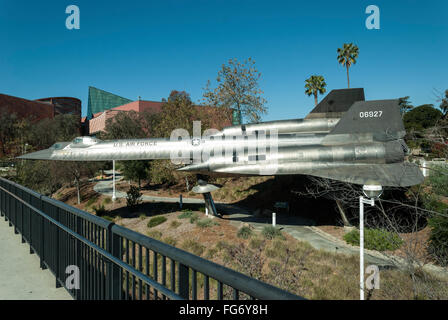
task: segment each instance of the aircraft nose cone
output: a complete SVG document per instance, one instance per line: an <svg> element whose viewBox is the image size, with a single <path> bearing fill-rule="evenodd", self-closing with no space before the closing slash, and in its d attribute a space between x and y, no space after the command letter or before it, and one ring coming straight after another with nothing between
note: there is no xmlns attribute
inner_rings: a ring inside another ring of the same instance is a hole
<svg viewBox="0 0 448 320"><path fill-rule="evenodd" d="M17 157L19 159L39 160L47 160L51 159L52 151L51 151L47 149L45 150L43 150L30 153Z"/></svg>

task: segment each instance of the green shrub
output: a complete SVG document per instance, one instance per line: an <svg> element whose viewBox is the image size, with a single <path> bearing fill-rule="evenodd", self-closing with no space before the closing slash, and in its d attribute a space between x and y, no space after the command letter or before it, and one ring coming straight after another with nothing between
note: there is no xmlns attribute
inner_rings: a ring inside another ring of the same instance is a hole
<svg viewBox="0 0 448 320"><path fill-rule="evenodd" d="M423 206L426 209L432 211L444 213L448 213L448 205L440 200L438 196L434 194L426 194L422 196Z"/></svg>
<svg viewBox="0 0 448 320"><path fill-rule="evenodd" d="M427 220L431 230L429 240L429 249L432 254L437 257L441 265L445 266L448 265L448 217L440 215L435 215Z"/></svg>
<svg viewBox="0 0 448 320"><path fill-rule="evenodd" d="M94 211L96 215L100 217L105 216L108 211L105 209L104 205L102 205L97 208L94 205L92 208Z"/></svg>
<svg viewBox="0 0 448 320"><path fill-rule="evenodd" d="M206 210L205 207L200 207L199 210L200 212L205 213Z"/></svg>
<svg viewBox="0 0 448 320"><path fill-rule="evenodd" d="M112 201L110 197L106 197L105 199L104 197L103 204L106 204L104 205L109 204L112 202Z"/></svg>
<svg viewBox="0 0 448 320"><path fill-rule="evenodd" d="M448 195L448 167L440 166L439 166L435 168L433 173L429 175L429 179L428 179L431 186L432 191L436 194L439 195L444 196Z"/></svg>
<svg viewBox="0 0 448 320"><path fill-rule="evenodd" d="M167 219L167 218L163 216L156 216L152 218L151 218L148 223L147 226L150 228L154 227L163 223L168 220Z"/></svg>
<svg viewBox="0 0 448 320"><path fill-rule="evenodd" d="M189 218L193 215L193 212L190 210L188 209L184 209L182 214L181 214L176 218L180 219L184 219Z"/></svg>
<svg viewBox="0 0 448 320"><path fill-rule="evenodd" d="M237 235L240 238L247 239L252 236L253 232L250 227L244 226L238 230Z"/></svg>
<svg viewBox="0 0 448 320"><path fill-rule="evenodd" d="M127 196L126 198L127 202L127 206L131 209L129 210L134 211L138 204L140 204L142 200L141 201L142 194L139 188L135 186L130 186L129 190L127 192Z"/></svg>
<svg viewBox="0 0 448 320"><path fill-rule="evenodd" d="M364 231L364 245L366 249L381 251L390 250L392 251L398 249L402 245L403 241L397 234L389 232L385 230L381 229L369 229L367 227ZM344 240L350 244L359 246L360 237L359 230L352 230L352 231L344 235Z"/></svg>
<svg viewBox="0 0 448 320"><path fill-rule="evenodd" d="M269 226L265 226L262 231L263 236L267 239L272 239L276 237L283 238L284 240L284 237L279 229L276 228L271 225Z"/></svg>
<svg viewBox="0 0 448 320"><path fill-rule="evenodd" d="M196 223L197 226L201 228L205 228L210 227L215 225L219 225L219 223L209 218L203 218L205 219L198 220Z"/></svg>

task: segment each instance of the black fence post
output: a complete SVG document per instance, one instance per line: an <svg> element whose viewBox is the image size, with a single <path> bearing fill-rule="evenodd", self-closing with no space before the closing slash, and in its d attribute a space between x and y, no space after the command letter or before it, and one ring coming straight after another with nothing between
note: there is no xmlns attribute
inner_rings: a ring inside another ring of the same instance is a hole
<svg viewBox="0 0 448 320"><path fill-rule="evenodd" d="M189 269L186 265L179 263L178 273L179 289L179 296L187 300L189 299Z"/></svg>
<svg viewBox="0 0 448 320"><path fill-rule="evenodd" d="M122 294L122 283L121 276L122 272L121 268L112 262L109 262L107 272L106 291L106 295L107 299L114 300L121 300ZM109 252L118 259L122 261L122 254L121 237L113 233L112 228L114 225L112 222L107 229L107 251Z"/></svg>
<svg viewBox="0 0 448 320"><path fill-rule="evenodd" d="M44 241L45 243L45 231L44 227L45 223L45 220L43 216L40 216L40 219L39 219L41 223L40 228L40 238L39 236L40 244L39 246L40 250L40 266L42 270L47 269L47 268L44 262L45 248ZM41 198L42 197L39 198L40 204L40 210L43 210L43 202Z"/></svg>
<svg viewBox="0 0 448 320"><path fill-rule="evenodd" d="M62 278L60 279L61 275L61 265L60 267L61 261L61 254L60 250L61 246L60 241L60 232L59 228L54 228L55 230L56 243L55 244L55 264L56 284L56 288L60 288L61 286L60 280L62 281ZM61 222L59 214L59 209L56 207L52 206L53 209L54 207L55 213L55 220L59 222Z"/></svg>

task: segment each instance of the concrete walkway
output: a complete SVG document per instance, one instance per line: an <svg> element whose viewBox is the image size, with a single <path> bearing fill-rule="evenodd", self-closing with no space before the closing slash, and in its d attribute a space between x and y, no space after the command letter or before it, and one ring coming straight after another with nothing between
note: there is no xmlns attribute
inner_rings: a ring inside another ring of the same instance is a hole
<svg viewBox="0 0 448 320"><path fill-rule="evenodd" d="M25 243L21 243L21 238L20 234L14 234L14 230L1 216L0 221L0 300L72 300L72 298L64 288L60 288L56 289L55 284L56 280L52 273L48 270L41 270L38 255L29 253L29 245Z"/></svg>

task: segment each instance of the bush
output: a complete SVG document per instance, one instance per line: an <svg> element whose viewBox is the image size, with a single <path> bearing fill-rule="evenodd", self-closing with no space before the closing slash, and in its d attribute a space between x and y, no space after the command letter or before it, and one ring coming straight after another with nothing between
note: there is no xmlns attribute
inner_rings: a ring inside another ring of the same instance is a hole
<svg viewBox="0 0 448 320"><path fill-rule="evenodd" d="M267 239L272 239L276 237L284 238L280 230L272 226L265 226L262 231L263 236Z"/></svg>
<svg viewBox="0 0 448 320"><path fill-rule="evenodd" d="M247 239L252 236L253 232L250 227L244 226L238 230L237 235L240 238Z"/></svg>
<svg viewBox="0 0 448 320"><path fill-rule="evenodd" d="M429 182L431 186L432 191L436 194L439 195L444 196L448 195L448 167L439 166L435 168L434 167L434 171L429 177Z"/></svg>
<svg viewBox="0 0 448 320"><path fill-rule="evenodd" d="M94 205L92 208L95 212L96 215L100 217L105 216L107 212L107 211L104 206L105 205L102 205L97 208Z"/></svg>
<svg viewBox="0 0 448 320"><path fill-rule="evenodd" d="M167 218L163 216L156 216L152 218L151 218L148 223L147 226L150 228L154 227L163 223L168 220L167 219Z"/></svg>
<svg viewBox="0 0 448 320"><path fill-rule="evenodd" d="M106 204L104 205L111 203L112 201L110 197L106 197L105 199L104 197L103 204Z"/></svg>
<svg viewBox="0 0 448 320"><path fill-rule="evenodd" d="M189 218L193 215L193 212L190 210L188 209L184 209L182 214L181 214L176 218L180 219L184 219Z"/></svg>
<svg viewBox="0 0 448 320"><path fill-rule="evenodd" d="M432 254L437 257L441 265L445 266L448 265L448 217L439 215L435 215L427 220L431 230L429 240L429 249Z"/></svg>
<svg viewBox="0 0 448 320"><path fill-rule="evenodd" d="M127 191L127 195L126 199L127 201L127 206L132 210L130 211L134 211L137 205L141 203L141 201L142 193L141 193L139 188L135 186L130 186L129 190Z"/></svg>
<svg viewBox="0 0 448 320"><path fill-rule="evenodd" d="M366 249L374 250L379 251L391 250L392 251L398 249L402 245L403 241L397 234L389 232L385 230L381 229L370 229L366 228L364 231L364 245ZM344 235L344 240L350 244L359 246L360 237L359 230L352 230L352 231Z"/></svg>

